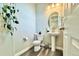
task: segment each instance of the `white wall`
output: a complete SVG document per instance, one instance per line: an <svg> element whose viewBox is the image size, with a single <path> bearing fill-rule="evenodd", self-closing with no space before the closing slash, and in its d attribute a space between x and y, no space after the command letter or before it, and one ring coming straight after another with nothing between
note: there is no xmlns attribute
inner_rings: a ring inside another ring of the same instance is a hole
<svg viewBox="0 0 79 59"><path fill-rule="evenodd" d="M5 56L9 55L13 55L13 42L10 35L6 32L5 31L3 27L3 23L4 23L0 14L0 56L7 55ZM0 12L1 14L1 10L2 4L0 4Z"/></svg>
<svg viewBox="0 0 79 59"><path fill-rule="evenodd" d="M29 37L29 39L31 39L32 40L33 39L33 35L35 33L35 5L34 4L21 4L20 2L19 4L16 4L16 8L19 9L19 11L17 15L17 17L19 21L19 24L15 26L17 27L17 31L14 32L14 35L13 38L10 37L8 36L9 38L4 38L4 41L3 41L2 45L0 45L0 55L13 55L16 54L18 52L23 49L26 48L28 43L23 41L23 39L25 36ZM2 37L0 34L0 40L2 40L3 39L3 37L7 36L7 34L5 34L5 36ZM0 33L1 34L1 33ZM3 34L4 34L4 33ZM11 39L10 38L11 38Z"/></svg>

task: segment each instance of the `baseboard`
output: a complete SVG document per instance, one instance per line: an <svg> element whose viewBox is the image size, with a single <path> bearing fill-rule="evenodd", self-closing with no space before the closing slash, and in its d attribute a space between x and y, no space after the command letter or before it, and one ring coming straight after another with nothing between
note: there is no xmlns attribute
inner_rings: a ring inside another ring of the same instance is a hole
<svg viewBox="0 0 79 59"><path fill-rule="evenodd" d="M57 47L55 48L63 51L63 48L61 47Z"/></svg>
<svg viewBox="0 0 79 59"><path fill-rule="evenodd" d="M19 52L15 54L15 56L19 56L23 54L23 53L28 51L29 49L33 47L33 45L29 45L29 46Z"/></svg>

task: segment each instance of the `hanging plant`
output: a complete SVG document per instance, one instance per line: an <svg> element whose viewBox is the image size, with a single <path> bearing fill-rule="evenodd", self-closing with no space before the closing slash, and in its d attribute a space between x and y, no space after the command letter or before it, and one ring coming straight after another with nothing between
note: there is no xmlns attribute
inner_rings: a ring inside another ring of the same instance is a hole
<svg viewBox="0 0 79 59"><path fill-rule="evenodd" d="M12 23L15 24L13 23L18 24L19 24L19 20L18 22L16 15L16 12L19 12L19 10L17 10L16 11L15 6L10 6L12 5L5 4L4 6L3 4L2 10L2 14L1 14L5 23L4 24L4 28L7 28L12 36L15 28L16 29L18 28L14 27L13 27Z"/></svg>

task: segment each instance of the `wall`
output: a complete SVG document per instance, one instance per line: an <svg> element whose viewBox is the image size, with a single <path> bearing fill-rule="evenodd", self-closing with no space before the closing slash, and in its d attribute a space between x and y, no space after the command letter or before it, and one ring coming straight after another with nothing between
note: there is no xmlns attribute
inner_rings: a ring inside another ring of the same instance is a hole
<svg viewBox="0 0 79 59"><path fill-rule="evenodd" d="M33 39L33 35L35 32L35 5L33 4L16 4L16 6L19 10L19 14L18 12L17 16L20 23L21 24L17 25L18 31L15 32L14 40L15 39L14 43L15 45L14 44L15 48L15 53L20 51L22 49L26 47L28 43L23 41L23 39L26 35L29 39ZM18 34L18 38L17 36Z"/></svg>
<svg viewBox="0 0 79 59"><path fill-rule="evenodd" d="M46 6L47 5L49 4L37 4L36 7L36 32L37 32L41 31L42 33L46 31L46 28L48 27L47 20L48 22L48 18L45 14Z"/></svg>
<svg viewBox="0 0 79 59"><path fill-rule="evenodd" d="M0 42L1 40L0 45L0 55L13 55L17 53L23 49L26 48L29 43L23 41L23 38L27 36L31 41L33 39L33 35L35 32L35 5L33 4L23 4L19 3L21 4L16 4L16 8L19 9L19 13L17 13L17 17L19 21L19 24L14 26L18 27L17 28L17 31L14 32L14 36L12 38L9 34L2 32L0 34ZM1 3L0 5L2 5Z"/></svg>
<svg viewBox="0 0 79 59"><path fill-rule="evenodd" d="M47 9L49 8L47 8L49 4L45 3L45 4L40 3L42 4L37 4L36 11L36 31L39 32L40 31L44 34L46 32L46 28L49 28L48 23L48 18L50 14L54 12L58 12L60 16L63 16L63 11L64 13L63 9L63 5L62 4L60 8L59 6L57 7ZM60 34L57 39L57 46L62 47L63 47L63 35L62 37L63 33L64 32L60 31Z"/></svg>
<svg viewBox="0 0 79 59"><path fill-rule="evenodd" d="M13 55L13 40L11 38L10 34L6 32L3 26L4 22L0 14L0 56L2 56L7 55L5 56L9 55ZM2 4L0 4L0 12L1 14L1 10Z"/></svg>
<svg viewBox="0 0 79 59"><path fill-rule="evenodd" d="M36 11L36 23L37 27L36 25L37 29L36 30L37 32L42 31L42 32L45 31L48 26L48 18L50 14L54 12L58 12L59 14L59 16L63 16L64 13L62 12L64 12L63 7L63 5L57 7L51 8L47 9L49 8L47 8L49 4L45 3L45 4L40 3L42 4L37 4Z"/></svg>

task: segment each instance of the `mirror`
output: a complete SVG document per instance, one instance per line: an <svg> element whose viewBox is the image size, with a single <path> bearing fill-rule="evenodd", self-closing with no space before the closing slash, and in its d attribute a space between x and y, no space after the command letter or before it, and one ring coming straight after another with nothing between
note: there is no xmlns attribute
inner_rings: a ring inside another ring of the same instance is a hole
<svg viewBox="0 0 79 59"><path fill-rule="evenodd" d="M59 16L57 12L53 12L55 13L50 14L48 20L48 25L51 31L53 31L58 30L61 25L61 18L60 20Z"/></svg>

